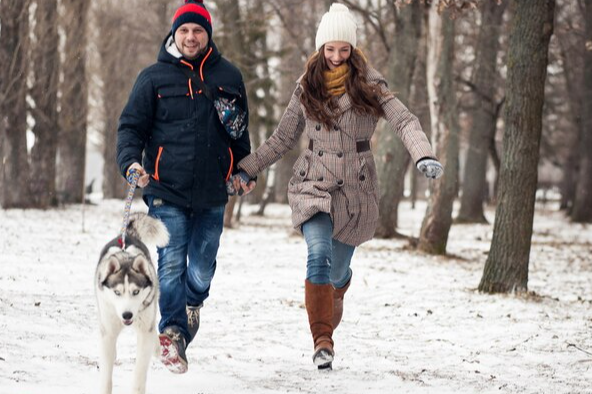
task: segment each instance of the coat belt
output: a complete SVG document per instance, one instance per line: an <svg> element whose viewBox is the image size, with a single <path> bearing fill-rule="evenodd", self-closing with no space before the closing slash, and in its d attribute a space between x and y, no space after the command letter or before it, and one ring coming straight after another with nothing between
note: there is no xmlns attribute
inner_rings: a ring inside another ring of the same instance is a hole
<svg viewBox="0 0 592 394"><path fill-rule="evenodd" d="M356 141L356 151L359 153L363 152L371 150L370 149L370 141L368 140L362 140L360 141ZM309 142L308 149L312 151L313 151L314 144L313 140L309 140Z"/></svg>

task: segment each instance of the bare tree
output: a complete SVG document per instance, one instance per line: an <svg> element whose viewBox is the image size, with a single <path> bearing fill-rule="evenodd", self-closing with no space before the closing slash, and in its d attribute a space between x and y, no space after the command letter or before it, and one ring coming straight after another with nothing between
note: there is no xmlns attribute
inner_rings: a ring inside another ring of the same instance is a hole
<svg viewBox="0 0 592 394"><path fill-rule="evenodd" d="M87 31L86 33L89 0L61 0L64 11L62 18L65 34L65 57L63 65L63 82L60 87L61 94L59 122L60 126L60 133L58 147L58 180L57 187L61 202L66 203L79 203L83 201L87 132L88 95L86 65Z"/></svg>
<svg viewBox="0 0 592 394"><path fill-rule="evenodd" d="M476 56L471 85L474 96L474 106L470 114L472 122L463 178L461 204L457 221L467 223L486 223L483 208L486 186L486 174L489 143L495 134L497 119L495 96L497 76L496 60L500 44L499 39L503 16L507 1L498 4L493 1L487 1L482 4L482 18L479 36L475 48Z"/></svg>
<svg viewBox="0 0 592 394"><path fill-rule="evenodd" d="M102 144L104 164L102 189L104 198L123 198L126 193L127 186L116 163L115 152L119 116L127 100L127 96L139 67L137 63L128 60L138 58L140 34L127 10L130 5L111 0L106 0L100 4L96 12L96 24L99 32L96 38L98 52L100 60L100 67L96 70L100 76L103 83L101 88L104 120L102 134ZM128 45L133 41L135 45Z"/></svg>
<svg viewBox="0 0 592 394"><path fill-rule="evenodd" d="M429 7L423 7L423 21L422 34L418 48L418 55L410 99L412 109L418 118L427 137L431 140L431 121L426 78L427 76L426 62L427 58L427 40L429 12ZM414 209L419 193L424 192L428 187L428 180L416 170L411 171L411 187L410 196L412 209Z"/></svg>
<svg viewBox="0 0 592 394"><path fill-rule="evenodd" d="M34 75L34 81L29 93L35 102L31 112L36 124L33 128L35 141L31 151L31 186L32 198L34 206L40 208L45 208L57 205L56 190L56 159L58 135L58 109L57 104L58 84L60 68L58 46L59 41L58 32L58 23L57 0L37 0L36 5L34 34L35 40L32 45L31 56L32 62L35 66L32 71Z"/></svg>
<svg viewBox="0 0 592 394"><path fill-rule="evenodd" d="M431 185L431 194L426 214L423 221L418 245L419 249L432 254L445 254L449 231L452 223L452 205L458 189L458 162L459 144L458 140L459 128L457 121L456 111L457 107L454 84L453 69L455 50L454 40L455 36L455 22L451 17L451 10L442 10L442 16L438 15L438 8L434 7L430 10L429 21L429 30L427 76L433 138L435 142L436 154L444 166L444 174L442 178Z"/></svg>
<svg viewBox="0 0 592 394"><path fill-rule="evenodd" d="M275 71L278 76L276 106L279 110L279 116L284 111L296 86L296 79L303 74L305 63L314 50L314 40L316 32L316 27L322 15L328 8L324 8L324 4L308 0L274 0L269 2L280 23L280 55L279 64ZM288 183L292 175L292 168L301 150L295 149L286 154L283 158L274 165L274 188L275 202L282 203L287 203L287 193ZM303 139L302 143L308 143Z"/></svg>
<svg viewBox="0 0 592 394"><path fill-rule="evenodd" d="M396 229L398 221L398 209L399 201L403 197L405 174L410 162L410 156L401 141L386 124L378 134L377 149L378 178L381 186L379 207L380 215L379 221L375 236L382 238L390 238L398 235ZM395 21L395 29L390 54L388 77L390 89L394 91L403 103L408 105L412 82L415 68L422 28L422 5L418 2L414 2L408 5L398 8L393 5L393 14Z"/></svg>
<svg viewBox="0 0 592 394"><path fill-rule="evenodd" d="M579 35L575 27L569 25L569 31L560 31L555 33L559 43L559 47L563 70L567 94L567 101L569 105L571 125L569 134L563 137L568 143L567 153L563 159L563 178L560 186L561 192L560 209L566 210L570 215L575 197L578 173L580 137L582 129L582 103L583 59L585 51L584 34ZM574 13L565 17L578 17L581 15ZM565 94L557 99L564 100ZM567 8L564 4L563 8Z"/></svg>
<svg viewBox="0 0 592 394"><path fill-rule="evenodd" d="M273 84L269 71L268 61L272 54L267 45L267 34L269 27L269 13L262 0L249 1L243 8L238 0L217 0L217 5L219 10L221 25L216 36L216 41L226 57L237 65L242 72L247 92L249 107L249 131L252 144L255 148L261 144L261 140L267 136L274 123L273 104L275 100L271 93ZM259 178L259 186L249 198L255 201L260 201L265 187L265 181L263 173ZM232 198L226 208L225 225L230 227L233 209L237 199Z"/></svg>
<svg viewBox="0 0 592 394"><path fill-rule="evenodd" d="M238 0L216 0L217 8L220 10L219 15L221 23L221 27L218 32L215 39L221 51L223 50L226 57L237 65L243 75L243 78L248 81L254 78L250 69L246 70L245 64L247 61L247 56L243 56L243 50L246 46L245 31L245 22L241 17L241 8ZM237 202L237 197L231 197L225 207L224 222L224 227L229 228L233 227L233 214L235 206ZM256 123L256 113L253 109L253 106L249 99L249 130L251 141L256 133L253 133L253 124ZM252 99L252 93L248 88L247 93L248 98Z"/></svg>
<svg viewBox="0 0 592 394"><path fill-rule="evenodd" d="M527 292L529 256L531 241L537 180L537 169L541 136L545 81L547 70L549 41L553 31L555 0L512 1L511 3L515 10L511 31L508 58L507 97L505 116L504 152L502 160L498 198L492 243L479 287L480 291L491 293L506 292Z"/></svg>
<svg viewBox="0 0 592 394"><path fill-rule="evenodd" d="M573 222L592 223L592 111L590 110L592 107L592 4L586 1L585 10L585 35L586 49L584 57L583 96L582 108L587 109L582 112L582 123L580 149L580 168L577 183L574 206L572 215Z"/></svg>
<svg viewBox="0 0 592 394"><path fill-rule="evenodd" d="M27 122L26 96L27 92L26 84L28 72L27 52L29 43L29 0L1 0L0 5L0 22L1 26L0 37L0 81L0 162L2 170L0 177L0 203L3 208L25 208L32 205L29 187L30 183L30 173L26 140Z"/></svg>

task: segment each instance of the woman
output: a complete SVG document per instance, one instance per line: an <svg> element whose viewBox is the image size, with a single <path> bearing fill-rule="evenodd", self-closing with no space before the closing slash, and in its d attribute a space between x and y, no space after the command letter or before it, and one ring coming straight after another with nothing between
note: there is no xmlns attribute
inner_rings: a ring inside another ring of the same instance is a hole
<svg viewBox="0 0 592 394"><path fill-rule="evenodd" d="M288 187L288 195L294 226L303 233L308 247L307 271L305 285L305 302L314 343L313 363L320 369L332 367L334 355L332 335L342 316L344 295L349 286L352 275L350 264L355 247L372 238L377 225L379 196L376 168L370 146L370 141L380 117L384 117L403 142L417 166L427 177L438 178L443 172L417 119L388 89L385 79L369 65L360 50L356 49L356 24L347 7L341 4L334 3L323 17L316 35L316 51L307 62L305 73L299 80L290 102L275 132L259 149L239 162L238 166L242 171L234 180L235 189L249 193L256 184L251 180L258 173L274 163L295 146L303 132L309 139L308 148L300 156L294 166L294 173Z"/></svg>

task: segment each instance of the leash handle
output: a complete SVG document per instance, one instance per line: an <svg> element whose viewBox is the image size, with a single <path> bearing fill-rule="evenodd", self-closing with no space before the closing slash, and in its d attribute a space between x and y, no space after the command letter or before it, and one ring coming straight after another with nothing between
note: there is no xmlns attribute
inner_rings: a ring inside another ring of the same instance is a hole
<svg viewBox="0 0 592 394"><path fill-rule="evenodd" d="M127 226L128 227L132 201L135 191L140 175L139 170L135 169L128 170L126 179L129 185L128 192L125 202L124 217L122 226L121 230L120 245L122 249L125 249L125 242Z"/></svg>

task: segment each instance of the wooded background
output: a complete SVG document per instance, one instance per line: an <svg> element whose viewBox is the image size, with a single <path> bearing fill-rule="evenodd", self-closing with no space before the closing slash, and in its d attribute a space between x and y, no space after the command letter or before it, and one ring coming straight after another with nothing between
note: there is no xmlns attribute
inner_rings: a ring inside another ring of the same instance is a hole
<svg viewBox="0 0 592 394"><path fill-rule="evenodd" d="M373 65L387 77L392 91L418 116L446 170L441 180L429 182L419 175L399 139L381 122L372 144L379 171L381 220L376 237L397 237L398 203L404 198L429 200L417 247L426 253L445 254L449 230L452 223L483 223L485 204L496 205L493 239L479 290L489 292L527 292L529 254L536 197L558 196L560 207L574 222L592 223L592 2L588 0L432 0L342 0L358 19L358 44ZM86 190L101 190L104 198L122 198L127 188L114 161L117 121L139 70L155 62L161 43L171 27L171 17L182 0L0 0L0 205L4 208L51 208L84 201ZM249 95L251 140L254 149L272 133L313 50L317 25L333 1L305 0L205 0L213 19L213 37L223 55L241 68ZM259 214L263 214L268 202L287 203L286 190L293 163L299 153L296 149L259 178L257 190L239 203L260 204ZM102 185L84 177L89 149L103 152ZM241 211L231 199L225 224L231 226ZM459 204L458 215L452 216L455 201Z"/></svg>

